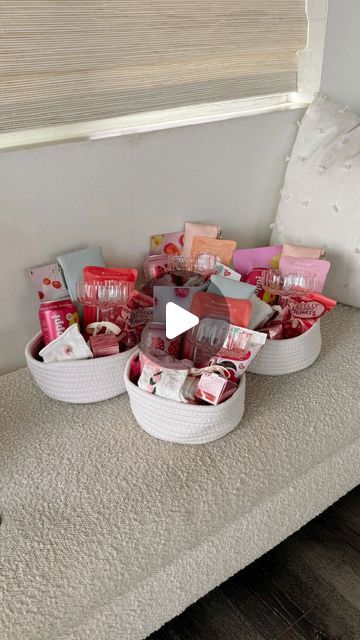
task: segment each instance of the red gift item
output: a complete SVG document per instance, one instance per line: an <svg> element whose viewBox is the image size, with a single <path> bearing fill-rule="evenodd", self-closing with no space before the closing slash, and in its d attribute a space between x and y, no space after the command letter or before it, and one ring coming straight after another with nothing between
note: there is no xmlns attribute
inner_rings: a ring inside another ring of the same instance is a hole
<svg viewBox="0 0 360 640"><path fill-rule="evenodd" d="M293 296L289 299L284 298L282 304L284 309L289 309L291 316L298 319L307 320L313 319L316 320L323 316L327 312L331 311L336 306L336 301L326 297L318 293L311 293L304 296Z"/></svg>
<svg viewBox="0 0 360 640"><path fill-rule="evenodd" d="M101 357L115 355L119 353L119 345L117 337L113 334L97 334L99 335L92 336L89 340L90 346L93 353L94 357Z"/></svg>
<svg viewBox="0 0 360 640"><path fill-rule="evenodd" d="M213 372L204 372L201 376L195 395L198 400L202 400L210 404L216 405L222 402L231 396L235 392L238 387L237 383L224 378Z"/></svg>
<svg viewBox="0 0 360 640"><path fill-rule="evenodd" d="M86 266L83 270L83 278L85 283L89 284L104 283L108 281L121 282L130 282L134 289L137 276L137 270L129 268L111 268L92 266ZM84 326L87 327L87 325L97 320L97 308L86 305L84 307ZM108 319L118 324L117 320L115 318L117 309L115 309Z"/></svg>

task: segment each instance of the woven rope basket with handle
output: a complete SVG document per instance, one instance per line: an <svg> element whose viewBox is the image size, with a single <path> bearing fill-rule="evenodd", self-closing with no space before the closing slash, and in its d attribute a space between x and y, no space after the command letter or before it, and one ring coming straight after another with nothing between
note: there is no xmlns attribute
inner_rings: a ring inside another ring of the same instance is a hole
<svg viewBox="0 0 360 640"><path fill-rule="evenodd" d="M49 363L45 364L36 357L42 346L42 337L40 332L30 340L25 349L25 356L28 367L35 381L43 392L50 397L64 402L75 403L89 403L101 401L112 398L125 392L124 373L127 362L136 351L136 347L128 351L115 355L91 359Z"/></svg>

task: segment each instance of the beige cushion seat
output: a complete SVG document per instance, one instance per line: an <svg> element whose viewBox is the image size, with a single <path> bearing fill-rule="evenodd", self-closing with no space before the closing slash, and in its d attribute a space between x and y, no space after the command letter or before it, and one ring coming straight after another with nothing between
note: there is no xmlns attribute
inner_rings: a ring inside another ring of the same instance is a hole
<svg viewBox="0 0 360 640"><path fill-rule="evenodd" d="M197 446L175 445L153 439L135 424L126 395L95 405L67 405L46 397L34 384L26 368L2 377L0 383L0 510L2 521L0 528L1 561L0 566L0 635L7 640L140 640L198 598L302 526L359 482L360 456L360 407L358 399L360 376L360 311L341 305L322 320L323 350L317 362L307 370L281 378L248 375L245 415L239 427L218 442Z"/></svg>

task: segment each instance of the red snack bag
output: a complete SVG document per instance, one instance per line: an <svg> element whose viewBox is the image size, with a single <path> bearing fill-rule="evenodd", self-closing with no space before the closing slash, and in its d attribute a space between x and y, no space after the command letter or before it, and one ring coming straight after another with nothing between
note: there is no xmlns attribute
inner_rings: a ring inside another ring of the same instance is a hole
<svg viewBox="0 0 360 640"><path fill-rule="evenodd" d="M153 298L140 291L135 290L133 293L131 298L127 304L120 309L120 315L116 322L120 326L124 329L125 333L132 336L135 340L134 345L140 341L142 331L146 324L152 320L153 314Z"/></svg>
<svg viewBox="0 0 360 640"><path fill-rule="evenodd" d="M297 337L305 333L314 325L316 321L315 319L311 320L303 320L296 318L290 320L284 321L283 326L283 338L288 339Z"/></svg>
<svg viewBox="0 0 360 640"><path fill-rule="evenodd" d="M98 283L109 281L116 281L133 283L133 287L135 288L135 284L137 277L137 270L129 268L110 268L94 266L86 266L83 270L83 276L84 280L87 284ZM85 330L89 323L94 323L97 319L97 308L85 305L84 308L84 324ZM115 323L118 324L114 317L111 317L110 320Z"/></svg>
<svg viewBox="0 0 360 640"><path fill-rule="evenodd" d="M331 311L336 306L336 301L326 297L318 293L311 293L305 296L293 296L287 299L283 298L282 305L284 309L288 308L292 317L294 318L307 320L308 319L313 319L317 320L327 312Z"/></svg>

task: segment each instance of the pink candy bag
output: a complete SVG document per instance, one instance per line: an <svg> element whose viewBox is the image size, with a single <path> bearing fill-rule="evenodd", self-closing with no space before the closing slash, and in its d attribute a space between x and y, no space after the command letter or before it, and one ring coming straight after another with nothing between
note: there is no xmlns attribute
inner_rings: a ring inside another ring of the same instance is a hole
<svg viewBox="0 0 360 640"><path fill-rule="evenodd" d="M286 256L282 256L280 260L280 269L285 273L302 273L316 276L316 281L314 291L318 293L321 293L324 287L325 281L331 265L329 261L316 259Z"/></svg>
<svg viewBox="0 0 360 640"><path fill-rule="evenodd" d="M274 245L274 246L246 249L239 249L234 251L233 256L233 262L235 270L243 276L245 276L257 267L265 267L278 268L278 263L282 250L282 245Z"/></svg>

